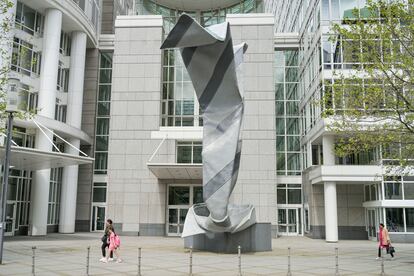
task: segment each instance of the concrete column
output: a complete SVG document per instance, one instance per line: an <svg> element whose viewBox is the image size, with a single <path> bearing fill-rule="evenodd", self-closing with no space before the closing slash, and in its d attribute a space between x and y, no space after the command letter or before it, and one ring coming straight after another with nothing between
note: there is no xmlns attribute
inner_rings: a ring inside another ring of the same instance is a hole
<svg viewBox="0 0 414 276"><path fill-rule="evenodd" d="M82 32L73 32L71 37L72 41L71 45L70 68L68 88L67 117L66 123L77 128L81 128L84 77L85 66L86 44L86 34ZM78 177L78 165L64 167L63 171L59 223L59 233L74 233L75 229L77 191ZM65 152L74 155L79 155L78 151L67 145L66 146ZM70 139L68 142L78 148L80 147L80 143L79 139Z"/></svg>
<svg viewBox="0 0 414 276"><path fill-rule="evenodd" d="M76 207L77 194L78 176L78 165L74 165L72 166L68 166L63 169L61 194L59 224L59 233L75 233ZM78 155L78 152L74 149L66 145L66 153L74 155ZM80 143L79 139L71 139L67 142L69 142L79 149Z"/></svg>
<svg viewBox="0 0 414 276"><path fill-rule="evenodd" d="M338 242L338 229L337 208L337 204L336 183L334 182L324 182L324 194L325 216L325 224L326 242Z"/></svg>
<svg viewBox="0 0 414 276"><path fill-rule="evenodd" d="M323 164L326 165L335 165L334 143L334 136L328 136L326 135L321 138L323 138L322 142L323 152Z"/></svg>
<svg viewBox="0 0 414 276"><path fill-rule="evenodd" d="M44 33L43 42L42 60L40 78L40 85L38 103L38 114L53 119L55 114L55 108L56 88L59 57L59 50L62 19L62 12L56 9L48 9L45 13ZM50 176L50 169L37 171L34 174L32 189L31 216L31 235L46 235L47 231L48 204ZM44 134L37 130L36 137L36 148L45 151L51 151L52 146ZM52 140L53 134L48 134L49 139Z"/></svg>
<svg viewBox="0 0 414 276"><path fill-rule="evenodd" d="M325 226L325 233L327 242L338 242L338 230L337 207L337 201L336 182L324 182L324 192ZM335 165L334 144L334 136L328 136L324 135L322 143L323 143L323 165Z"/></svg>

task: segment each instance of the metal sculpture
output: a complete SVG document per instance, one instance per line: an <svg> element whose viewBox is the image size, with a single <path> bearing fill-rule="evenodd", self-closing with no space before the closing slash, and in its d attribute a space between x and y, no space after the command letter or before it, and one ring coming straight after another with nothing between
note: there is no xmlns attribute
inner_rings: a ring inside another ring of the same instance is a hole
<svg viewBox="0 0 414 276"><path fill-rule="evenodd" d="M229 199L236 183L240 163L241 147L240 132L244 108L243 95L240 82L241 66L244 53L247 49L247 44L243 43L233 47L229 23L225 23L214 25L204 28L189 16L183 13L162 44L161 49L174 48L180 48L182 58L193 84L203 115L203 195L204 203L194 205L188 211L185 222L182 237L211 232L215 233L226 232L234 233L245 229L255 223L255 211L253 205L237 205L229 203Z"/></svg>

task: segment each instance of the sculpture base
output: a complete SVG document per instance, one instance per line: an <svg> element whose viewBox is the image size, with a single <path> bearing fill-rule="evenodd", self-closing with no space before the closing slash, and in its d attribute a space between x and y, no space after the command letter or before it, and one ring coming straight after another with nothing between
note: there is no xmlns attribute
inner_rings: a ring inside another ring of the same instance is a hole
<svg viewBox="0 0 414 276"><path fill-rule="evenodd" d="M248 252L255 252L270 251L272 250L271 227L271 223L255 223L255 224L242 231L235 233L216 233L200 234L184 238L184 247L187 248L193 247L193 249L218 253L237 253L239 244L241 246L241 250L243 253Z"/></svg>

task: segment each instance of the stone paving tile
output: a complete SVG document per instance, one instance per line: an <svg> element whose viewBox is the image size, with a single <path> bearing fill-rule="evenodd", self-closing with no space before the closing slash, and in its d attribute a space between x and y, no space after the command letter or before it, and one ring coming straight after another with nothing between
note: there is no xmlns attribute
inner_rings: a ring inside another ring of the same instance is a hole
<svg viewBox="0 0 414 276"><path fill-rule="evenodd" d="M125 262L119 263L111 262L107 264L98 262L101 257L100 246L100 234L92 233L78 233L70 235L54 234L43 237L15 237L7 239L5 245L4 260L5 264L0 266L0 275L10 276L31 275L32 246L37 246L36 255L36 275L57 275L62 276L85 275L87 246L91 246L90 255L90 275L137 275L137 262L138 246L142 247L142 275L188 275L189 267L189 250L183 248L183 242L181 238L158 237L122 237L122 245L121 256ZM364 276L379 275L381 262L376 260L377 243L369 241L341 241L336 244L329 244L321 240L314 240L303 237L285 237L272 240L273 246L273 252L246 253L242 254L242 268L243 276L254 275L287 275L287 248L291 247L292 276L334 275L335 269L334 247L339 247L339 267L340 275L359 275ZM221 254L193 251L193 275L215 276L238 275L238 257L234 254ZM397 251L396 258L392 261L388 255L384 261L386 275L395 276L414 276L414 244L395 244Z"/></svg>

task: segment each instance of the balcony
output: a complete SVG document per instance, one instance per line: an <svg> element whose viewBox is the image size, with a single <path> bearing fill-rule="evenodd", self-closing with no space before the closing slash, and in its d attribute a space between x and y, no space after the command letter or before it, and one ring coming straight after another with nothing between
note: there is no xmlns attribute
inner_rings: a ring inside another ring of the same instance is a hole
<svg viewBox="0 0 414 276"><path fill-rule="evenodd" d="M322 165L311 167L308 172L310 184L322 184L325 182L335 182L338 184L361 184L371 182L376 182L381 181L382 175L382 171L381 166L375 165Z"/></svg>

